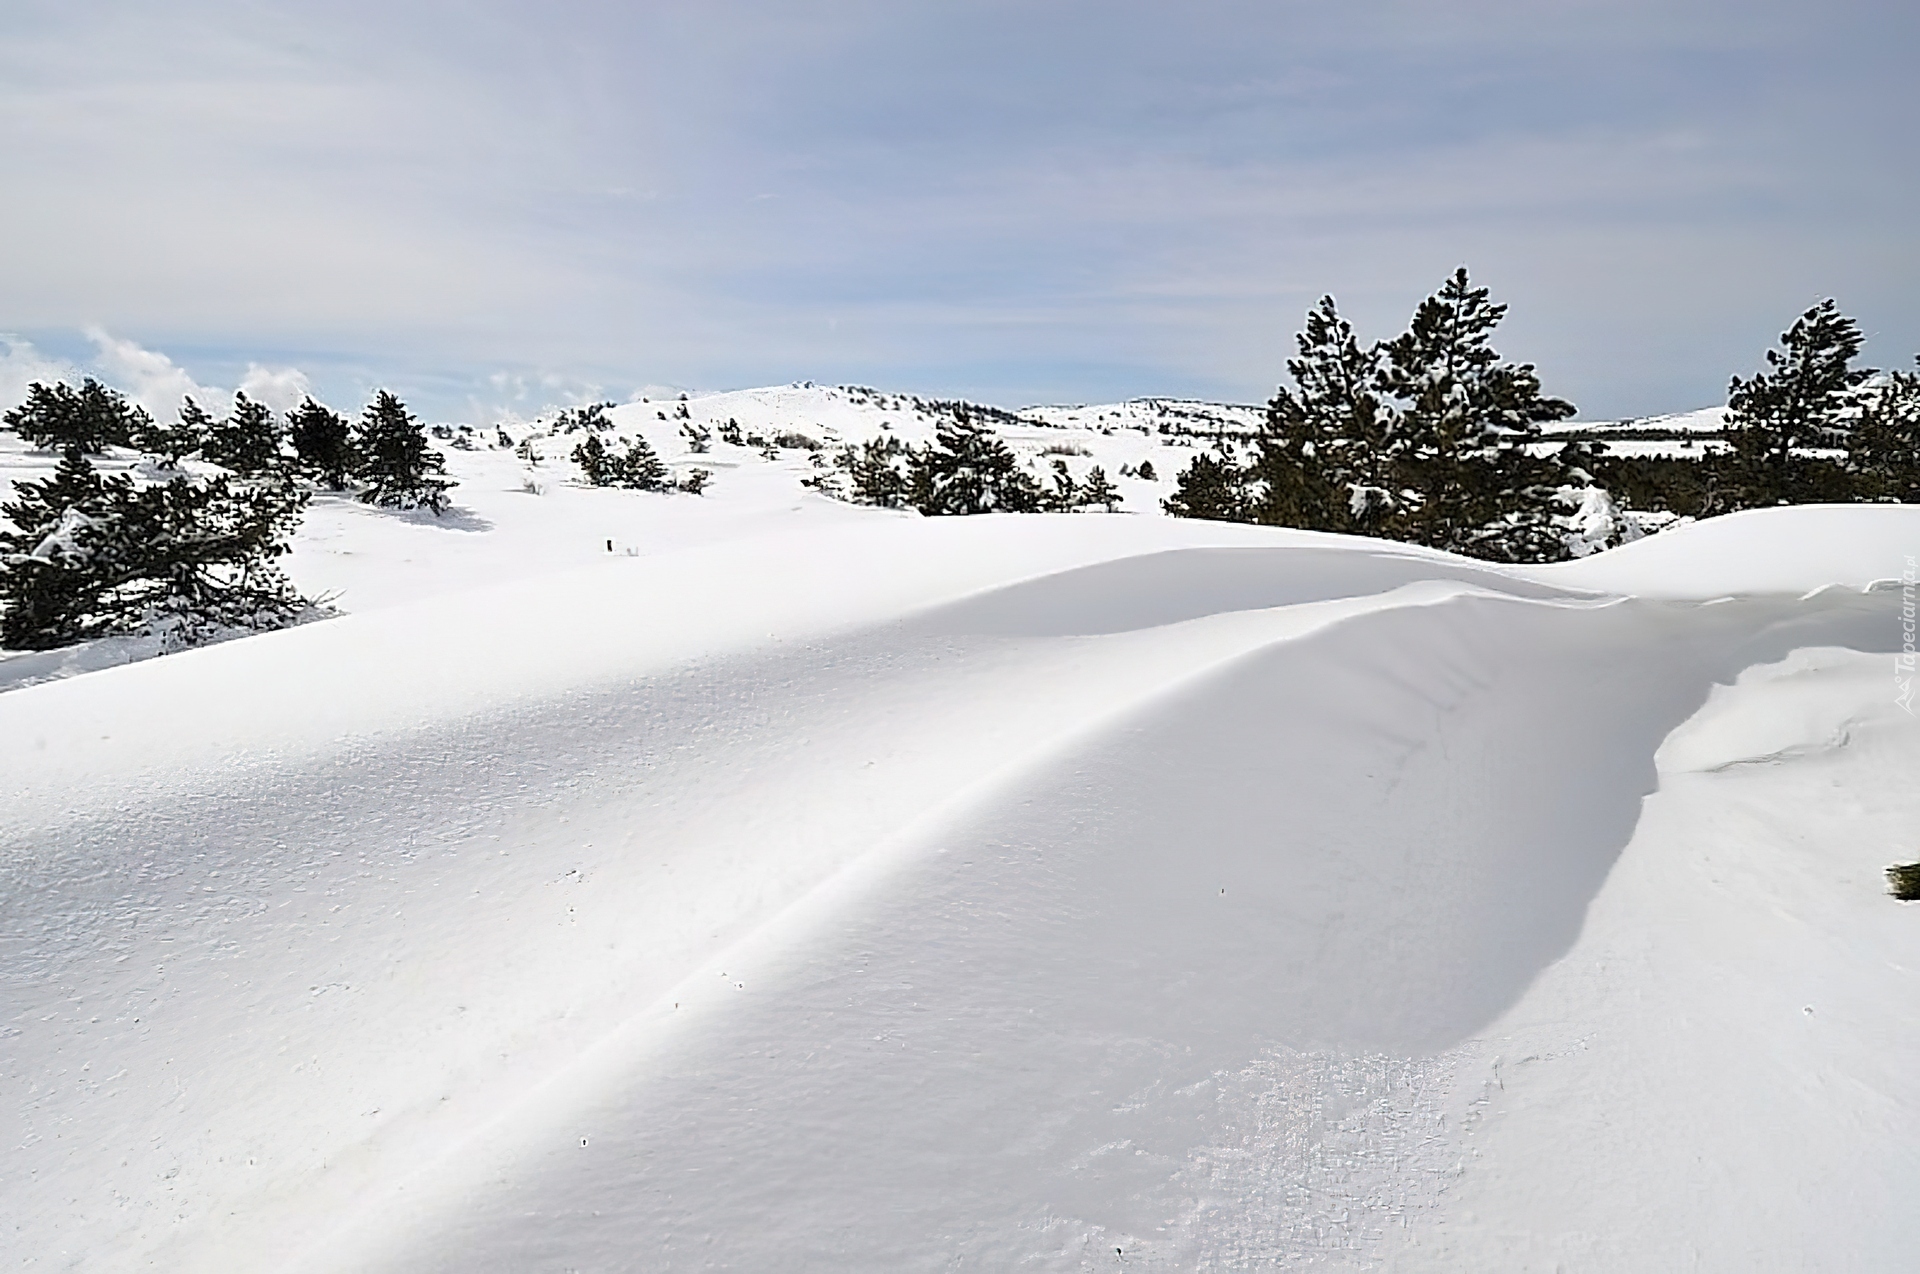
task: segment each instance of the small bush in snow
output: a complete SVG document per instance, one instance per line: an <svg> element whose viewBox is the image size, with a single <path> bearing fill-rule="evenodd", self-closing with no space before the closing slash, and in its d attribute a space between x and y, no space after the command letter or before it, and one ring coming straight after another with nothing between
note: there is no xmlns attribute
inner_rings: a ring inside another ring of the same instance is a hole
<svg viewBox="0 0 1920 1274"><path fill-rule="evenodd" d="M637 437L624 452L607 446L595 432L576 446L570 457L579 467L588 484L601 487L616 487L657 492L672 489L672 484L667 469L644 437Z"/></svg>
<svg viewBox="0 0 1920 1274"><path fill-rule="evenodd" d="M1890 866L1886 870L1889 891L1894 898L1903 901L1920 901L1920 863Z"/></svg>

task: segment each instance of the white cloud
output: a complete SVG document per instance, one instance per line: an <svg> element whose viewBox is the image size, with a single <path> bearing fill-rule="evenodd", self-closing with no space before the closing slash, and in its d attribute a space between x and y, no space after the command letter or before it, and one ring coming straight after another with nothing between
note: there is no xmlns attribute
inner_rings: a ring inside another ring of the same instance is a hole
<svg viewBox="0 0 1920 1274"><path fill-rule="evenodd" d="M0 353L0 411L9 410L25 400L29 386L36 381L47 383L79 379L76 369L70 364L43 354L30 343L9 335L0 335L0 346L4 346L5 353Z"/></svg>
<svg viewBox="0 0 1920 1274"><path fill-rule="evenodd" d="M217 412L228 396L225 390L201 385L184 369L160 352L147 349L132 340L115 337L100 327L88 327L85 334L96 345L97 351L94 361L106 379L158 417L170 416L179 407L183 398L189 397Z"/></svg>
<svg viewBox="0 0 1920 1274"><path fill-rule="evenodd" d="M297 407L303 399L313 392L310 378L298 368L270 368L257 363L250 363L239 387L240 391L284 415Z"/></svg>

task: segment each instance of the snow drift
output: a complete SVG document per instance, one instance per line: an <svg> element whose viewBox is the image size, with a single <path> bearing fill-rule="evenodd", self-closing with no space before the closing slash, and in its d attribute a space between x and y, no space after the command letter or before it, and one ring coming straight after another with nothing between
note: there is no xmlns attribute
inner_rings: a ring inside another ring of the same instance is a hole
<svg viewBox="0 0 1920 1274"><path fill-rule="evenodd" d="M1243 527L1094 516L852 521L595 564L0 695L5 837L6 1228L16 1259L63 1267L449 1271L578 1269L1899 1268L1920 1238L1907 1198L1920 1178L1920 1117L1904 1067L1920 1045L1913 916L1879 892L1879 869L1910 851L1916 735L1893 695L1900 591L1920 515L1900 508L1805 508L1726 517L1567 566L1503 570L1402 546Z"/></svg>

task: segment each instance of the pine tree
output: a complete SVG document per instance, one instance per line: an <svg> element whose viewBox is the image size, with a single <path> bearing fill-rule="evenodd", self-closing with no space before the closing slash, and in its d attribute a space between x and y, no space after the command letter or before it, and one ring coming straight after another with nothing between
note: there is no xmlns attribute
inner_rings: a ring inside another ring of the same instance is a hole
<svg viewBox="0 0 1920 1274"><path fill-rule="evenodd" d="M305 500L286 480L237 484L225 476L202 482L184 476L142 488L123 475L102 478L77 446L68 448L53 480L16 483L15 499L0 508L12 530L0 530L0 646L42 650L105 635L156 632L172 647L192 644L227 629L277 627L293 621L307 606L273 562L287 547Z"/></svg>
<svg viewBox="0 0 1920 1274"><path fill-rule="evenodd" d="M1856 391L1873 373L1850 366L1864 342L1856 321L1839 313L1835 302L1829 298L1806 311L1780 339L1781 349L1766 352L1767 367L1747 380L1732 378L1726 431L1732 450L1725 467L1731 508L1750 508L1818 499L1837 495L1827 478L1834 467L1817 462L1805 453L1812 448L1849 448L1860 405Z"/></svg>
<svg viewBox="0 0 1920 1274"><path fill-rule="evenodd" d="M842 449L834 462L847 476L851 490L849 495L857 503L889 508L902 507L909 493L910 481L901 464L909 459L909 449L894 434L888 433Z"/></svg>
<svg viewBox="0 0 1920 1274"><path fill-rule="evenodd" d="M1176 492L1162 500L1162 506L1171 516L1223 521L1245 522L1252 520L1246 475L1230 453L1217 454L1199 453L1176 478Z"/></svg>
<svg viewBox="0 0 1920 1274"><path fill-rule="evenodd" d="M1082 502L1080 486L1072 476L1065 460L1057 457L1051 462L1052 489L1043 491L1041 498L1042 511L1055 512L1070 512L1079 508Z"/></svg>
<svg viewBox="0 0 1920 1274"><path fill-rule="evenodd" d="M63 451L72 445L89 454L100 454L108 445L129 446L134 435L151 427L151 419L144 410L129 403L122 394L88 377L78 391L61 382L50 386L36 381L29 386L27 400L1 416L0 421L36 447Z"/></svg>
<svg viewBox="0 0 1920 1274"><path fill-rule="evenodd" d="M1101 466L1096 465L1091 468L1080 493L1079 506L1088 508L1099 507L1110 513L1116 510L1122 499L1121 493L1110 481Z"/></svg>
<svg viewBox="0 0 1920 1274"><path fill-rule="evenodd" d="M576 447L570 457L580 468L583 476L590 485L602 487L610 486L658 492L673 488L668 470L643 436L636 438L624 453L607 447L597 433L592 433Z"/></svg>
<svg viewBox="0 0 1920 1274"><path fill-rule="evenodd" d="M308 397L288 418L290 439L301 466L332 491L345 491L350 484L352 475L358 464L352 441L352 432L348 420Z"/></svg>
<svg viewBox="0 0 1920 1274"><path fill-rule="evenodd" d="M240 392L235 395L233 406L228 416L207 429L200 451L202 459L242 476L260 475L279 467L282 462L282 431L270 408Z"/></svg>
<svg viewBox="0 0 1920 1274"><path fill-rule="evenodd" d="M1895 370L1860 394L1860 415L1848 438L1848 465L1860 498L1905 503L1920 503L1920 374Z"/></svg>
<svg viewBox="0 0 1920 1274"><path fill-rule="evenodd" d="M170 647L193 645L236 629L257 631L288 626L312 605L297 594L275 560L286 553L308 497L285 472L257 481L237 481L225 475L202 481L181 478L135 490L113 503L101 540L107 558L120 568L107 593L105 609L117 631L158 632Z"/></svg>
<svg viewBox="0 0 1920 1274"><path fill-rule="evenodd" d="M628 445L625 455L620 458L621 485L634 489L657 492L670 490L673 484L668 470L644 435L637 434Z"/></svg>
<svg viewBox="0 0 1920 1274"><path fill-rule="evenodd" d="M1043 496L1039 484L1022 468L1009 448L990 428L973 420L967 408L958 406L951 421L937 425L934 443L909 455L911 502L926 516L968 515L992 512L1031 512L1039 510Z"/></svg>
<svg viewBox="0 0 1920 1274"><path fill-rule="evenodd" d="M387 507L431 509L437 517L448 506L446 491L455 484L444 476L444 458L431 448L424 430L396 396L382 389L364 412L352 441L361 466L355 476L370 484L360 497L363 501Z"/></svg>
<svg viewBox="0 0 1920 1274"><path fill-rule="evenodd" d="M90 539L93 528L105 517L110 490L131 488L131 481L123 477L103 479L87 459L80 444L68 444L52 480L15 482L13 500L0 506L0 514L11 527L0 526L0 646L15 649L49 649L81 640L97 625L94 602L101 589Z"/></svg>
<svg viewBox="0 0 1920 1274"><path fill-rule="evenodd" d="M145 416L131 435L131 445L143 452L158 457L163 467L176 468L183 459L197 451L206 443L213 420L189 397L184 399L174 424L162 425Z"/></svg>
<svg viewBox="0 0 1920 1274"><path fill-rule="evenodd" d="M1532 456L1527 446L1540 440L1540 424L1571 417L1573 404L1544 395L1533 365L1504 362L1489 340L1508 307L1490 303L1488 289L1472 287L1464 266L1418 307L1407 332L1382 348L1381 387L1400 402L1393 432L1399 482L1413 493L1395 519L1405 538L1434 547L1501 560L1549 560L1566 554L1555 546L1555 519L1564 516L1557 497L1567 476L1553 458Z"/></svg>
<svg viewBox="0 0 1920 1274"><path fill-rule="evenodd" d="M1398 455L1395 413L1382 396L1381 347L1363 349L1330 295L1308 312L1304 329L1296 338L1299 353L1286 365L1296 388L1281 387L1271 400L1253 464L1253 475L1263 486L1253 514L1259 522L1320 530L1385 535L1400 506L1396 466Z"/></svg>

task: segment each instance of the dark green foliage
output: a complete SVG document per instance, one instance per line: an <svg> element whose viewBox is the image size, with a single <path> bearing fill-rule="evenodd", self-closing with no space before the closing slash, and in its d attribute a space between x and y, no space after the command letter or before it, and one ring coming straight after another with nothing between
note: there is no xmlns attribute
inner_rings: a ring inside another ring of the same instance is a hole
<svg viewBox="0 0 1920 1274"><path fill-rule="evenodd" d="M1172 516L1224 521L1252 521L1245 473L1229 453L1215 454L1199 453L1177 477L1176 492L1162 500L1163 508Z"/></svg>
<svg viewBox="0 0 1920 1274"><path fill-rule="evenodd" d="M643 436L636 438L624 452L606 446L597 433L592 433L574 449L570 457L580 468L583 476L590 485L604 487L610 486L658 492L672 489L673 485L666 467Z"/></svg>
<svg viewBox="0 0 1920 1274"><path fill-rule="evenodd" d="M383 389L365 410L352 440L361 465L357 476L369 485L359 498L385 507L411 508L426 507L439 516L449 504L446 492L455 483L444 477L444 458L431 448L424 430L396 396Z"/></svg>
<svg viewBox="0 0 1920 1274"><path fill-rule="evenodd" d="M1296 388L1280 388L1271 401L1251 473L1262 489L1253 515L1260 522L1319 530L1381 533L1400 508L1395 469L1404 452L1392 410L1383 397L1381 348L1361 349L1349 324L1340 316L1330 295L1308 313L1304 330L1297 336L1298 356L1286 364Z"/></svg>
<svg viewBox="0 0 1920 1274"><path fill-rule="evenodd" d="M1157 475L1151 460L1143 460L1136 471L1137 477L1149 481L1157 481Z"/></svg>
<svg viewBox="0 0 1920 1274"><path fill-rule="evenodd" d="M309 396L288 418L290 438L301 467L331 491L345 491L351 483L358 461L353 445L351 427L345 418L322 405Z"/></svg>
<svg viewBox="0 0 1920 1274"><path fill-rule="evenodd" d="M1698 459L1669 456L1644 456L1620 457L1603 455L1592 461L1593 482L1611 492L1624 507L1651 512L1669 512L1679 516L1701 518L1724 510L1718 488L1718 470Z"/></svg>
<svg viewBox="0 0 1920 1274"><path fill-rule="evenodd" d="M1730 387L1727 437L1733 446L1724 470L1730 508L1750 508L1834 498L1833 481L1806 453L1810 449L1850 449L1860 405L1856 390L1872 373L1850 366L1864 342L1857 322L1841 314L1830 298L1806 311L1780 339L1781 348L1765 353L1767 367L1749 379L1733 378Z"/></svg>
<svg viewBox="0 0 1920 1274"><path fill-rule="evenodd" d="M1920 901L1920 863L1890 866L1886 870L1889 891L1894 898L1903 901Z"/></svg>
<svg viewBox="0 0 1920 1274"><path fill-rule="evenodd" d="M0 646L15 649L43 649L69 644L86 636L96 588L85 538L106 515L109 499L129 494L133 484L125 478L102 479L78 445L69 445L52 480L15 482L13 500L0 506L0 514L11 526L0 526Z"/></svg>
<svg viewBox="0 0 1920 1274"><path fill-rule="evenodd" d="M76 445L67 450L53 480L16 483L16 498L0 509L12 528L0 531L0 646L41 650L105 635L152 632L175 646L192 644L225 629L282 627L307 607L275 565L298 521L305 499L287 480L242 484L224 476L203 482L182 477L142 488L123 476L101 477Z"/></svg>
<svg viewBox="0 0 1920 1274"><path fill-rule="evenodd" d="M190 398L185 398L173 424L162 425L145 416L131 435L131 445L141 451L157 457L165 468L176 468L181 460L199 450L206 442L214 421Z"/></svg>
<svg viewBox="0 0 1920 1274"><path fill-rule="evenodd" d="M605 412L617 404L609 402L602 402L561 410L555 418L554 432L570 434L580 430L607 431L613 429L613 423L605 417Z"/></svg>
<svg viewBox="0 0 1920 1274"><path fill-rule="evenodd" d="M730 445L739 446L746 445L740 426L735 418L730 418L717 428L722 441Z"/></svg>
<svg viewBox="0 0 1920 1274"><path fill-rule="evenodd" d="M1079 485L1072 477L1065 460L1056 458L1052 461L1050 469L1051 489L1043 490L1041 497L1041 509L1048 512L1070 512L1078 508L1081 502L1081 490Z"/></svg>
<svg viewBox="0 0 1920 1274"><path fill-rule="evenodd" d="M970 515L991 512L1036 512L1042 505L1042 490L1001 439L988 426L974 422L967 406L955 407L952 421L937 426L933 444L909 453L909 491L912 504L925 516Z"/></svg>
<svg viewBox="0 0 1920 1274"><path fill-rule="evenodd" d="M682 492L694 495L701 495L713 477L712 471L696 467L688 470L677 484L677 489Z"/></svg>
<svg viewBox="0 0 1920 1274"><path fill-rule="evenodd" d="M1854 477L1861 498L1920 504L1920 374L1895 371L1862 395L1861 413L1848 441L1848 468Z"/></svg>
<svg viewBox="0 0 1920 1274"><path fill-rule="evenodd" d="M858 503L891 508L900 507L905 503L910 484L902 466L910 450L895 436L889 433L854 446L845 447L834 459L835 466L844 471L849 483L851 498Z"/></svg>
<svg viewBox="0 0 1920 1274"><path fill-rule="evenodd" d="M282 432L269 407L237 392L230 415L207 428L200 450L201 458L239 475L254 476L268 472L282 465Z"/></svg>
<svg viewBox="0 0 1920 1274"><path fill-rule="evenodd" d="M1081 491L1080 506L1088 508L1099 507L1108 512L1114 512L1121 501L1121 494L1111 483L1102 467L1096 465L1091 468Z"/></svg>
<svg viewBox="0 0 1920 1274"><path fill-rule="evenodd" d="M122 394L88 377L78 391L63 383L48 385L36 382L29 386L27 400L0 417L0 422L37 447L63 451L76 446L86 454L99 454L109 445L130 446L134 436L151 428L151 419L144 410L129 403Z"/></svg>
<svg viewBox="0 0 1920 1274"><path fill-rule="evenodd" d="M1287 369L1294 385L1277 390L1250 462L1241 467L1228 452L1197 458L1180 477L1180 491L1162 503L1173 514L1391 537L1497 561L1543 561L1567 556L1567 524L1591 475L1572 458L1540 446L1540 425L1572 416L1572 404L1544 395L1533 366L1504 361L1489 342L1507 307L1491 303L1486 289L1473 287L1463 267L1418 307L1406 332L1393 341L1363 348L1329 296L1310 310Z"/></svg>
<svg viewBox="0 0 1920 1274"><path fill-rule="evenodd" d="M682 424L680 431L687 441L691 454L707 454L711 449L712 429L689 422Z"/></svg>
<svg viewBox="0 0 1920 1274"><path fill-rule="evenodd" d="M1399 404L1393 431L1402 484L1413 493L1397 516L1403 539L1500 561L1550 560L1565 553L1554 549L1555 494L1568 477L1554 459L1532 456L1525 447L1540 437L1540 424L1572 417L1573 404L1544 395L1533 366L1506 362L1493 350L1489 338L1508 308L1490 303L1487 288L1473 288L1463 267L1417 309L1408 331L1383 347L1380 384Z"/></svg>

